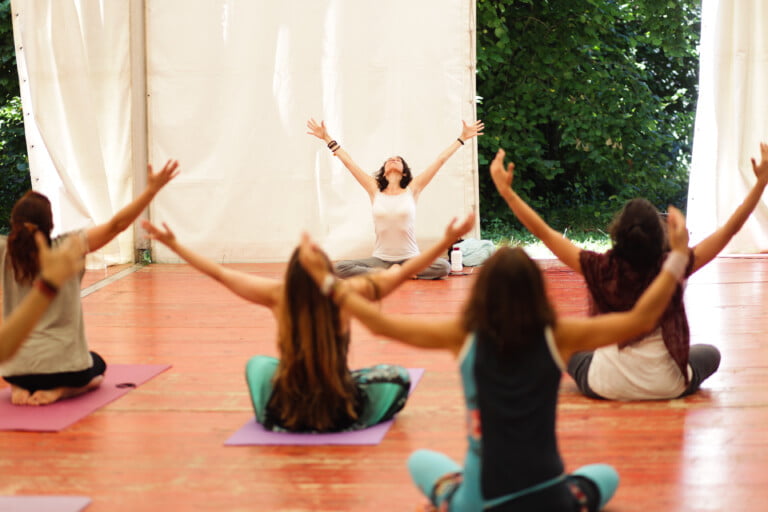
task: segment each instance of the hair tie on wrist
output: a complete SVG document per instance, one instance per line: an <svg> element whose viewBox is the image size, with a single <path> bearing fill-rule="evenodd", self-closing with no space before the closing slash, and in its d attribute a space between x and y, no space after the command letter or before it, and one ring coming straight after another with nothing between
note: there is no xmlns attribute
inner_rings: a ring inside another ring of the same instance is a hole
<svg viewBox="0 0 768 512"><path fill-rule="evenodd" d="M34 283L35 287L45 296L50 299L54 298L58 292L58 287L52 283L41 276Z"/></svg>
<svg viewBox="0 0 768 512"><path fill-rule="evenodd" d="M329 296L333 290L337 281L336 277L332 273L328 273L325 277L322 284L321 283L320 289L321 293L326 296Z"/></svg>
<svg viewBox="0 0 768 512"><path fill-rule="evenodd" d="M465 141L463 141L460 137L458 138L457 139L457 140L462 146L465 145Z"/></svg>
<svg viewBox="0 0 768 512"><path fill-rule="evenodd" d="M677 281L682 281L685 273L685 270L688 264L689 255L690 254L676 251L672 251L668 255L663 264L662 269L673 275Z"/></svg>

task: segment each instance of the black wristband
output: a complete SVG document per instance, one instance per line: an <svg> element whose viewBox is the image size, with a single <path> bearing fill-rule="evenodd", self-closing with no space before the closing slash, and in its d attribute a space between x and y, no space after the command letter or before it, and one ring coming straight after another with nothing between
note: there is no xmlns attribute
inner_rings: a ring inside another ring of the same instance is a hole
<svg viewBox="0 0 768 512"><path fill-rule="evenodd" d="M465 141L463 141L460 137L458 138L457 139L457 140L462 146L465 145Z"/></svg>

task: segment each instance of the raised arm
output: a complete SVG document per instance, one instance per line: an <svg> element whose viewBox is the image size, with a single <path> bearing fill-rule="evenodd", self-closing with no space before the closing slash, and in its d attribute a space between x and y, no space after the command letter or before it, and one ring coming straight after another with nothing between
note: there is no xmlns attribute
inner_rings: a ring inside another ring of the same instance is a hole
<svg viewBox="0 0 768 512"><path fill-rule="evenodd" d="M757 180L743 201L736 209L725 224L693 248L694 256L693 273L705 265L718 255L729 242L734 235L739 231L756 207L768 183L768 144L760 143L761 160L759 166L753 157L751 161L753 170Z"/></svg>
<svg viewBox="0 0 768 512"><path fill-rule="evenodd" d="M482 135L482 131L484 127L483 122L478 120L471 124L462 121L462 131L458 138L452 142L444 151L439 154L435 161L431 164L422 172L415 176L409 186L416 198L420 193L432 180L436 174L449 158L470 139L476 136Z"/></svg>
<svg viewBox="0 0 768 512"><path fill-rule="evenodd" d="M308 133L324 141L333 154L338 157L353 176L367 192L372 200L378 190L378 186L374 178L359 167L352 159L348 152L336 141L329 135L323 121L319 123L311 118L307 123Z"/></svg>
<svg viewBox="0 0 768 512"><path fill-rule="evenodd" d="M368 274L368 278L372 280L377 284L382 298L386 296L407 280L427 267L438 258L446 254L449 248L473 227L476 213L472 211L460 221L455 218L449 223L442 238L436 243L423 252L399 266L394 266L383 272Z"/></svg>
<svg viewBox="0 0 768 512"><path fill-rule="evenodd" d="M50 249L45 238L39 231L34 237L38 248L40 267L40 275L27 295L8 317L0 328L0 362L10 359L14 355L33 329L53 299L62 284L83 269L86 249L82 239L78 236L70 236L60 246Z"/></svg>
<svg viewBox="0 0 768 512"><path fill-rule="evenodd" d="M169 159L159 172L154 173L151 165L148 165L148 172L147 185L144 191L131 202L120 210L107 222L88 229L86 233L89 251L95 251L102 247L131 225L161 189L178 174L178 161Z"/></svg>
<svg viewBox="0 0 768 512"><path fill-rule="evenodd" d="M549 226L512 188L512 184L514 176L514 163L510 163L505 171L504 164L505 151L500 148L490 166L490 172L497 190L521 223L535 236L543 242L555 255L561 261L576 272L581 273L581 269L579 257L581 250L563 235Z"/></svg>
<svg viewBox="0 0 768 512"><path fill-rule="evenodd" d="M203 256L180 244L176 239L174 234L164 222L162 231L147 220L142 222L142 226L148 233L150 238L164 244L198 271L214 279L222 284L235 294L251 302L271 308L277 304L282 290L282 283L276 280L254 276L250 274L232 269L219 264Z"/></svg>
<svg viewBox="0 0 768 512"><path fill-rule="evenodd" d="M605 314L587 318L559 318L555 330L555 339L564 361L568 361L575 352L589 350L630 339L650 331L655 328L670 299L683 276L688 262L688 234L682 212L670 206L668 218L669 237L672 250L658 275L640 297L631 310L624 312Z"/></svg>
<svg viewBox="0 0 768 512"><path fill-rule="evenodd" d="M359 294L350 280L335 278L330 271L320 250L305 233L302 239L299 255L299 261L317 283L325 295L331 295L333 300L342 308L355 316L375 334L386 336L416 347L434 349L446 349L457 355L466 335L459 317L441 320L416 319L411 315L390 315L382 313L378 307Z"/></svg>

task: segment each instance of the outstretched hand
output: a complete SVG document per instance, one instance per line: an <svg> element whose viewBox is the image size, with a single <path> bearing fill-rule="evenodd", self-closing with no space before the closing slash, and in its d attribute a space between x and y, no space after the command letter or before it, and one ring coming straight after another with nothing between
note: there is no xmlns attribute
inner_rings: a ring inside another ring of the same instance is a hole
<svg viewBox="0 0 768 512"><path fill-rule="evenodd" d="M668 231L668 237L671 249L674 251L687 252L688 249L689 237L683 213L678 209L673 206L669 206L667 219Z"/></svg>
<svg viewBox="0 0 768 512"><path fill-rule="evenodd" d="M307 128L310 130L306 133L312 135L322 140L326 138L327 134L327 130L323 120L318 125L317 121L311 118L307 121Z"/></svg>
<svg viewBox="0 0 768 512"><path fill-rule="evenodd" d="M153 168L151 164L148 165L147 187L155 192L159 191L163 187L171 180L177 176L179 172L178 169L179 164L177 160L169 159L160 171L156 173L153 172Z"/></svg>
<svg viewBox="0 0 768 512"><path fill-rule="evenodd" d="M490 171L492 179L496 188L499 193L502 193L511 187L513 182L515 165L511 161L508 165L505 171L504 166L505 150L499 149L495 157L490 165Z"/></svg>
<svg viewBox="0 0 768 512"><path fill-rule="evenodd" d="M306 232L303 231L299 247L299 261L303 268L307 271L318 286L321 286L326 275L331 272L328 266L328 260L325 256L322 250L311 238Z"/></svg>
<svg viewBox="0 0 768 512"><path fill-rule="evenodd" d="M164 221L163 226L164 230L161 230L147 220L142 220L142 227L147 231L149 238L160 242L169 247L176 243L175 234L170 229Z"/></svg>
<svg viewBox="0 0 768 512"><path fill-rule="evenodd" d="M68 236L64 242L55 248L50 248L45 237L41 232L37 231L34 236L38 251L41 277L59 287L71 277L84 269L85 257L87 250L84 237L78 236Z"/></svg>
<svg viewBox="0 0 768 512"><path fill-rule="evenodd" d="M753 171L758 180L764 182L768 182L768 144L764 143L760 143L761 160L758 165L753 157L751 160Z"/></svg>
<svg viewBox="0 0 768 512"><path fill-rule="evenodd" d="M484 124L482 121L478 120L471 124L467 124L466 122L462 121L462 130L460 138L464 141L483 134Z"/></svg>
<svg viewBox="0 0 768 512"><path fill-rule="evenodd" d="M452 242L456 241L470 231L474 224L475 220L475 213L473 210L462 219L458 220L455 216L446 227L445 237Z"/></svg>

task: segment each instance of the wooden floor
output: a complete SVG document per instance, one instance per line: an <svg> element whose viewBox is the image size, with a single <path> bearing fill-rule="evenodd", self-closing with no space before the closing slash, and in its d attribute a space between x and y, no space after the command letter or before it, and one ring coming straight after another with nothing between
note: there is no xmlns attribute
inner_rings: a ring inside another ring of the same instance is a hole
<svg viewBox="0 0 768 512"><path fill-rule="evenodd" d="M87 333L91 347L112 363L170 363L173 368L60 433L0 432L0 495L51 494L89 495L94 501L87 512L308 510L413 510L424 501L410 482L404 463L409 453L418 447L440 450L461 461L465 450L463 409L456 366L450 355L417 350L374 337L359 325L353 326L352 367L388 362L427 368L423 380L381 445L370 447L224 447L223 442L252 416L242 370L247 359L254 354L275 354L275 323L268 312L235 297L217 284L182 265L150 265L131 273L125 267L89 273L83 285L107 284L83 298ZM593 401L577 395L573 382L566 376L562 385L558 427L561 451L568 469L599 460L617 466L623 480L607 511L765 511L768 500L768 396L767 300L768 258L750 258L719 258L692 278L685 297L694 341L716 344L724 354L721 368L698 395L683 400L627 404ZM385 311L433 315L456 314L472 282L471 275L434 282L410 281L382 304ZM586 305L583 281L555 262L544 261L550 293L560 313L583 314ZM282 264L238 265L236 267L270 277L281 276Z"/></svg>

